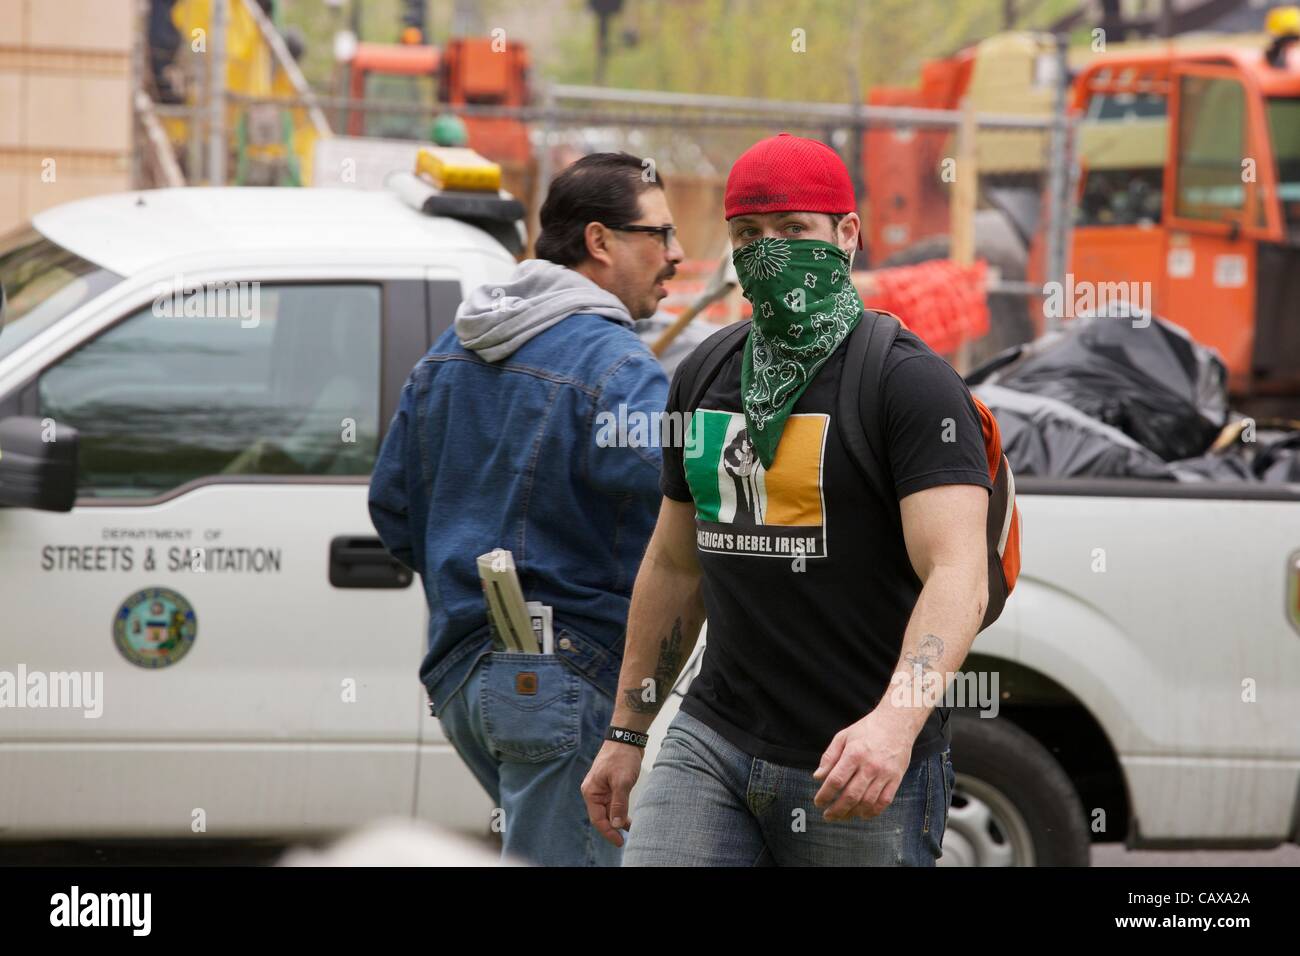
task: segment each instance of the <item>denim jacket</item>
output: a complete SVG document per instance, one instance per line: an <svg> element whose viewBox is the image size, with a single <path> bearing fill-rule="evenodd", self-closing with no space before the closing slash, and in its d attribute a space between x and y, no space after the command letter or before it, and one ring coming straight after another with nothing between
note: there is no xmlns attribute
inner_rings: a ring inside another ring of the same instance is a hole
<svg viewBox="0 0 1300 956"><path fill-rule="evenodd" d="M372 520L388 552L421 575L430 613L427 652L419 672L436 716L461 686L479 658L492 649L475 557L498 547L512 551L525 599L552 605L556 655L612 698L616 695L631 589L658 513L660 453L657 440L618 443L611 421L657 420L666 403L667 381L661 366L630 328L609 318L579 312L530 337L505 359L489 362L463 346L454 329L446 331L412 371L384 441L370 483L369 504Z"/></svg>

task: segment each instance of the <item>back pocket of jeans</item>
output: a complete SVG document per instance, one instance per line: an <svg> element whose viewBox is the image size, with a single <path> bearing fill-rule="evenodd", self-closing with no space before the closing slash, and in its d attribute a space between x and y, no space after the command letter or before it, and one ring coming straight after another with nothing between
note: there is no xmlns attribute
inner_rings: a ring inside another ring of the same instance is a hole
<svg viewBox="0 0 1300 956"><path fill-rule="evenodd" d="M555 655L534 655L510 652L493 652L487 665L481 693L481 705L485 734L491 747L505 760L517 762L542 762L558 758L575 750L579 742L581 679Z"/></svg>

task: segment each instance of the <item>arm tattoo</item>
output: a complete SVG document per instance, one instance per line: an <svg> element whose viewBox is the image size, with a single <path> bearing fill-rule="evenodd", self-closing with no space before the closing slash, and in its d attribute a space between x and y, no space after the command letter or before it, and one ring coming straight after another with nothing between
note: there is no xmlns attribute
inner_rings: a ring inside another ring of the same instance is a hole
<svg viewBox="0 0 1300 956"><path fill-rule="evenodd" d="M682 662L682 624L680 616L673 624L670 636L664 638L661 643L649 700L645 700L645 688L641 687L628 688L624 690L624 700L628 707L637 713L648 714L655 714L660 708L662 700L671 689L674 679L680 670Z"/></svg>
<svg viewBox="0 0 1300 956"><path fill-rule="evenodd" d="M913 672L916 677L921 677L923 672L935 669L930 665L942 655L944 648L944 641L935 634L926 634L914 654L908 654L903 657L907 662L913 665Z"/></svg>

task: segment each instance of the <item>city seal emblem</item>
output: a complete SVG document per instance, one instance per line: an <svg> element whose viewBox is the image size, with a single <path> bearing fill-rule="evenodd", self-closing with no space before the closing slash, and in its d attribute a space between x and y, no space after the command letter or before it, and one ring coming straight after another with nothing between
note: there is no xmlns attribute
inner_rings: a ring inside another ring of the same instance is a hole
<svg viewBox="0 0 1300 956"><path fill-rule="evenodd" d="M138 666L150 669L166 667L176 663L188 653L197 635L197 619L191 604L177 592L164 588L147 588L131 595L119 607L114 618L113 631L115 645L128 661Z"/></svg>

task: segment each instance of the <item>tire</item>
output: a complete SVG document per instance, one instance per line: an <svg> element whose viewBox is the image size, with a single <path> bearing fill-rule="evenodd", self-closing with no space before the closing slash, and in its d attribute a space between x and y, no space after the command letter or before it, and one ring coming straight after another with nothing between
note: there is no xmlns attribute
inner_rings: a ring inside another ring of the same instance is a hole
<svg viewBox="0 0 1300 956"><path fill-rule="evenodd" d="M1091 840L1083 807L1071 781L1051 754L1034 737L1004 718L981 718L972 714L953 711L951 752L956 781L945 833L942 866L1089 866Z"/></svg>
<svg viewBox="0 0 1300 956"><path fill-rule="evenodd" d="M999 294L987 296L989 312L989 333L971 343L969 358L970 367L974 368L1007 349L1034 339L1034 326L1030 318L1026 298ZM1011 281L1022 281L1026 274L1027 253L1014 228L1002 213L992 210L982 210L976 214L976 256L998 270L1002 278ZM944 234L923 239L909 247L888 257L880 264L881 268L911 265L933 260L949 258L950 252L950 238Z"/></svg>

